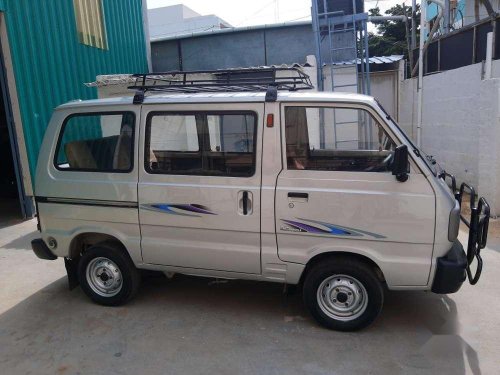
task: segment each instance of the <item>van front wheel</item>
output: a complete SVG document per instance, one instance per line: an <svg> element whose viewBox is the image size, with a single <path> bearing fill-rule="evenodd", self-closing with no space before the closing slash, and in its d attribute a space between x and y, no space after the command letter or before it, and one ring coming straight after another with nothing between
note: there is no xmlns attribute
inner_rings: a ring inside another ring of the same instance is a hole
<svg viewBox="0 0 500 375"><path fill-rule="evenodd" d="M124 304L134 296L138 289L140 282L140 274L129 257L121 250L110 244L105 243L96 245L89 248L82 256L78 265L78 276L80 285L84 292L95 302L103 305L112 306L116 306Z"/></svg>
<svg viewBox="0 0 500 375"><path fill-rule="evenodd" d="M381 311L383 303L383 291L381 283L372 268L366 264L355 260L344 258L335 258L316 264L308 273L305 280L303 290L303 297L306 306L316 321L327 328L342 331L354 331L365 327L374 321Z"/></svg>

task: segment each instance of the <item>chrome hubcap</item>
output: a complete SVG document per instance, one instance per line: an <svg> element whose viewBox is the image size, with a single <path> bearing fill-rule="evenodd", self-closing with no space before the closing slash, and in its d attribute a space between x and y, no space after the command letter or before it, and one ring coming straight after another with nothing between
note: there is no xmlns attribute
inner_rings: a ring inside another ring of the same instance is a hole
<svg viewBox="0 0 500 375"><path fill-rule="evenodd" d="M123 283L121 271L115 263L109 259L104 257L99 257L91 260L87 266L86 271L86 280L93 291L103 297L110 297L114 296L120 292Z"/></svg>
<svg viewBox="0 0 500 375"><path fill-rule="evenodd" d="M320 285L317 291L317 297L318 303L322 311L330 317L337 320L348 321L356 319L363 314L367 307L368 301L368 296L365 287L356 279L350 276L344 275L334 275L325 279Z"/></svg>

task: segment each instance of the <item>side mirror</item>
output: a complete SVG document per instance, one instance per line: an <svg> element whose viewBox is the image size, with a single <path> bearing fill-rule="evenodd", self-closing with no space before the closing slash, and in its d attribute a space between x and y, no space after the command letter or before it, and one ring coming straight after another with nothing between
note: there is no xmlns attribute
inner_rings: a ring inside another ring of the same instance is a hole
<svg viewBox="0 0 500 375"><path fill-rule="evenodd" d="M405 145L400 145L395 148L392 165L392 175L396 176L396 179L400 182L404 182L408 180L408 147Z"/></svg>

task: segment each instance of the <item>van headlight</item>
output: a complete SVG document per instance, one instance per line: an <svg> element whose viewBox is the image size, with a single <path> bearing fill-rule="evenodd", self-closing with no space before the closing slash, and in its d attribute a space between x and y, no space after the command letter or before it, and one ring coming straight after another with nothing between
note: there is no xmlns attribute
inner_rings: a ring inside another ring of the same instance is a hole
<svg viewBox="0 0 500 375"><path fill-rule="evenodd" d="M449 217L448 239L450 242L454 242L458 236L460 223L460 207L459 203L455 199L455 205L453 209L451 211Z"/></svg>

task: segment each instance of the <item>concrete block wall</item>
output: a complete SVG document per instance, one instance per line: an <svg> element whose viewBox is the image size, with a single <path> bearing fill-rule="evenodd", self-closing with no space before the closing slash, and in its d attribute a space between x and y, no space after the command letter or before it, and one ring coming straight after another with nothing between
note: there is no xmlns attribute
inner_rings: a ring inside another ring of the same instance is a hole
<svg viewBox="0 0 500 375"><path fill-rule="evenodd" d="M153 72L161 72L172 70L185 70L218 69L300 63L304 63L307 55L313 55L315 51L315 41L311 23L297 23L292 25L274 27L270 26L259 28L243 29L234 29L221 33L209 33L186 37L180 37L174 40L157 40L151 42Z"/></svg>
<svg viewBox="0 0 500 375"><path fill-rule="evenodd" d="M155 40L151 41L151 49L152 67L154 72L162 72L172 70L186 70L217 69L300 63L304 63L306 56L315 54L315 37L311 24L307 22L299 22L286 25L262 26L264 27L227 29L223 32L208 32L204 35L181 36L175 39ZM333 46L337 48L343 48L351 46L354 39L352 32L334 33ZM354 60L355 56L355 51L351 49L343 49L334 52L334 61ZM321 47L323 56L330 56L330 47L328 38L324 38Z"/></svg>
<svg viewBox="0 0 500 375"><path fill-rule="evenodd" d="M445 169L456 176L459 183L466 182L477 187L479 194L487 198L492 207L492 215L500 216L500 79L494 78L486 80L482 79L482 64L476 64L444 72L425 76L423 86L422 150L434 156ZM417 106L417 79L402 81L400 92L399 123L412 138L416 140ZM493 75L500 70L499 61L494 61Z"/></svg>

